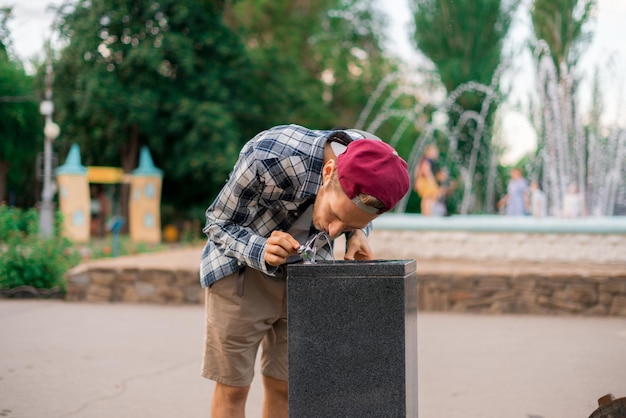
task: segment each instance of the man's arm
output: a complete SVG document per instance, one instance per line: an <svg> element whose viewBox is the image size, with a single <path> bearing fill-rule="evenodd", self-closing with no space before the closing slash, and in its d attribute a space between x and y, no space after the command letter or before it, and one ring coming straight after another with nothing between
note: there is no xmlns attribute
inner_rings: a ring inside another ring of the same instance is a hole
<svg viewBox="0 0 626 418"><path fill-rule="evenodd" d="M254 149L252 143L248 143L241 152L238 160L228 180L215 200L206 212L207 222L203 231L219 250L226 256L236 259L242 264L271 274L276 270L265 263L264 255L267 239L258 235L249 227L259 215L259 198L262 186L258 172Z"/></svg>

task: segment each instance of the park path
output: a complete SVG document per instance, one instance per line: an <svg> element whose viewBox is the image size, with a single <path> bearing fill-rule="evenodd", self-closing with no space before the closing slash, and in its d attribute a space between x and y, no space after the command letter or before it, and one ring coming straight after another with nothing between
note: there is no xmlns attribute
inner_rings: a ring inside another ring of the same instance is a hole
<svg viewBox="0 0 626 418"><path fill-rule="evenodd" d="M18 418L111 418L135 418L208 417L213 384L199 376L204 308L198 305L162 305L3 299L0 304L0 416ZM511 315L479 315L419 312L418 320L419 416L423 418L557 418L588 417L597 408L597 399L609 392L618 397L626 396L626 319L605 317ZM258 418L262 395L258 379L254 380L247 409L249 418Z"/></svg>

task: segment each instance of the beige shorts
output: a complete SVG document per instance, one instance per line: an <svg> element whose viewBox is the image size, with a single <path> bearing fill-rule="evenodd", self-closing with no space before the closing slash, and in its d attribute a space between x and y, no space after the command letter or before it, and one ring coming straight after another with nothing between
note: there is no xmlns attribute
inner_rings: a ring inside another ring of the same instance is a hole
<svg viewBox="0 0 626 418"><path fill-rule="evenodd" d="M206 310L205 323L206 331L202 375L207 378L226 385L240 387L249 386L253 380L256 355L260 344L262 345L261 366L261 374L280 380L287 381L287 323L286 282L272 278L252 268L244 269L243 294L239 297L238 286L239 272L219 280L206 290L205 305Z"/></svg>

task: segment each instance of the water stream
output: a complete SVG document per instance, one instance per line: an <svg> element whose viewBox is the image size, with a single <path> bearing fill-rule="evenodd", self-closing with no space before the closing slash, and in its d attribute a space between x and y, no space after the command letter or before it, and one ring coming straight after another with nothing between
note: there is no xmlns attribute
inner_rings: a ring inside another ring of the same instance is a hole
<svg viewBox="0 0 626 418"><path fill-rule="evenodd" d="M329 246L332 248L332 244L329 236L325 231L320 231L309 238L307 242L299 248L298 252L303 260L303 264L315 264L316 260L317 246L317 242L320 238L325 239Z"/></svg>

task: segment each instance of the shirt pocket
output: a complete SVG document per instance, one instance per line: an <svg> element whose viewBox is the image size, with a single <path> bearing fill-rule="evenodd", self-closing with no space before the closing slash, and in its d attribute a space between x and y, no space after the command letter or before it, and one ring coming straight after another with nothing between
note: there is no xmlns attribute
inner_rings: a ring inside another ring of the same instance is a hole
<svg viewBox="0 0 626 418"><path fill-rule="evenodd" d="M302 188L307 176L307 168L302 158L297 156L287 157L289 158L264 160L263 164L265 171L260 173L261 177L262 189L260 192L259 201L262 206L276 210L295 211L302 202L299 201L298 194Z"/></svg>

